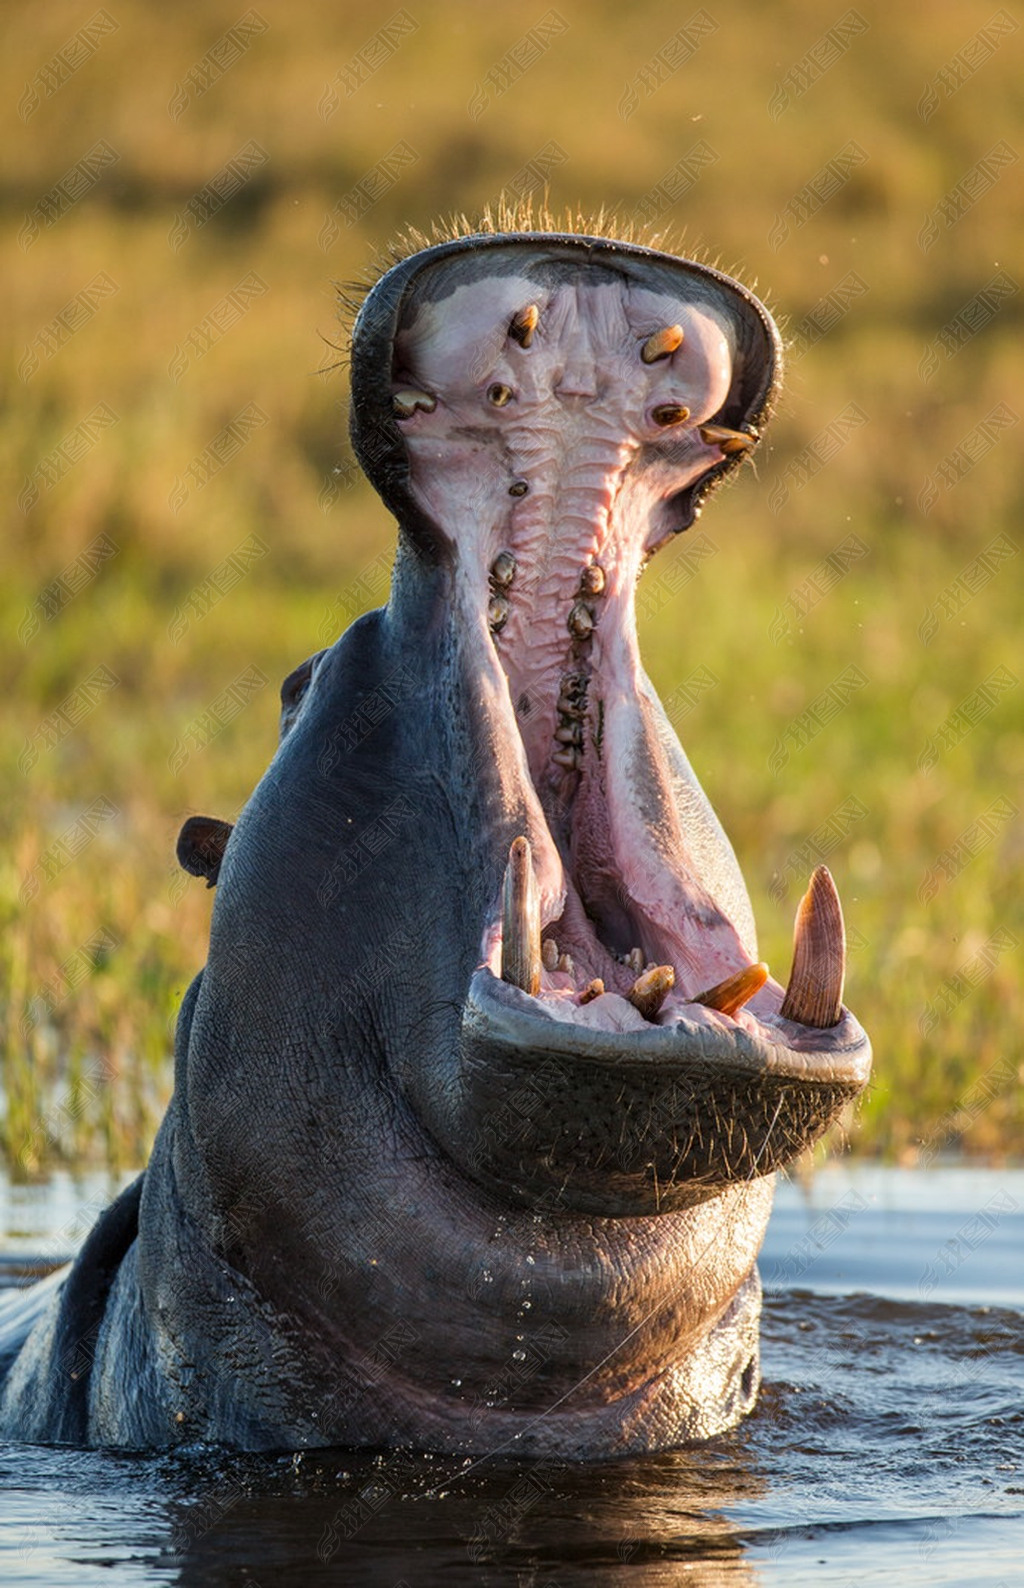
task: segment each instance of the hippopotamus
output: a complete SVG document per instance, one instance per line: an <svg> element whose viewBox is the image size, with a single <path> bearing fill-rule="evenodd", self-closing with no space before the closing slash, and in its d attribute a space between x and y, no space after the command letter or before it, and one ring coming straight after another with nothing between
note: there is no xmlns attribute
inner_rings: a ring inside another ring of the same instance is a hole
<svg viewBox="0 0 1024 1588"><path fill-rule="evenodd" d="M758 959L753 914L738 862L640 663L634 607L636 582L654 553L693 524L707 496L755 452L779 384L781 343L769 312L747 288L708 265L605 235L515 230L460 234L400 255L366 292L351 332L351 435L357 459L399 526L390 595L287 681L280 746L237 822L190 829L181 855L216 888L207 963L184 997L177 1028L173 1095L145 1172L100 1219L67 1275L18 1309L0 1421L7 1436L141 1449L207 1440L254 1451L336 1445L588 1460L652 1451L719 1434L750 1411L758 1394L760 1289L756 1263L779 1170L814 1143L867 1081L869 1040L845 1005L843 916L831 876L819 867L797 909L792 974L784 988Z"/></svg>

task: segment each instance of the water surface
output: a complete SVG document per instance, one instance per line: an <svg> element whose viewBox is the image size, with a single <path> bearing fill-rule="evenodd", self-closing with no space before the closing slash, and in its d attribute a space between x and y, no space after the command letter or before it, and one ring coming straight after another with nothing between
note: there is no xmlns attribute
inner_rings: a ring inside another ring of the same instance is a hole
<svg viewBox="0 0 1024 1588"><path fill-rule="evenodd" d="M764 1386L757 1411L741 1428L702 1447L588 1468L341 1452L242 1458L200 1447L152 1457L0 1445L0 1582L21 1585L239 1585L274 1588L353 1582L388 1588L479 1583L553 1588L586 1583L624 1588L780 1584L1024 1584L1024 1172L955 1169L921 1172L843 1166L821 1171L807 1188L781 1183L761 1263L766 1295L762 1332ZM31 1259L55 1259L71 1248L116 1187L105 1179L75 1182L65 1175L41 1188L0 1188L0 1270L10 1274Z"/></svg>

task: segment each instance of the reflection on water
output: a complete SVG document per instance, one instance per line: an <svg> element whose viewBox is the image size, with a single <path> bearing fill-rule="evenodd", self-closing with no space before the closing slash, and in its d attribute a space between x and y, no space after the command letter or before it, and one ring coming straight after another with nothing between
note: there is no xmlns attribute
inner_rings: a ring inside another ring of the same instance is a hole
<svg viewBox="0 0 1024 1588"><path fill-rule="evenodd" d="M462 1583L534 1585L728 1585L838 1583L1017 1584L1024 1542L1024 1174L993 1172L906 1173L847 1169L819 1174L809 1192L783 1185L761 1265L768 1289L763 1329L765 1385L757 1412L741 1429L706 1446L591 1468L339 1452L273 1457L234 1456L199 1448L151 1457L6 1446L0 1449L0 1581L14 1584L165 1584L286 1588L348 1581L389 1587ZM7 1256L60 1255L60 1230L114 1187L60 1182L48 1192L6 1194Z"/></svg>

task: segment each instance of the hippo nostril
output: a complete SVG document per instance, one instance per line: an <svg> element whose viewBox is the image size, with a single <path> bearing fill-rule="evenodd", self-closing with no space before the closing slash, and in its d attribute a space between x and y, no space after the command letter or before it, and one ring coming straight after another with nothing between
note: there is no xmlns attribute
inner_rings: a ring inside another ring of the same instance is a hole
<svg viewBox="0 0 1024 1588"><path fill-rule="evenodd" d="M504 407L512 400L514 393L510 387L502 383L494 383L489 388L487 394L488 401L495 407Z"/></svg>

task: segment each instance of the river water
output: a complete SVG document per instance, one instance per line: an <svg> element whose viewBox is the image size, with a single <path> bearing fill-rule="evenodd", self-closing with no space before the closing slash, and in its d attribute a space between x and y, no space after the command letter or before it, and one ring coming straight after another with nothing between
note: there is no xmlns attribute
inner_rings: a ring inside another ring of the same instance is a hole
<svg viewBox="0 0 1024 1588"><path fill-rule="evenodd" d="M766 1291L762 1330L764 1385L757 1411L740 1429L701 1447L587 1468L341 1452L266 1457L236 1456L197 1447L157 1457L0 1445L0 1582L49 1588L162 1584L286 1588L342 1582L392 1588L463 1584L637 1588L828 1584L965 1584L1012 1588L1024 1584L1024 1172L954 1168L911 1172L843 1164L819 1172L808 1186L782 1183L760 1265ZM116 1186L58 1176L47 1187L0 1187L0 1283L29 1257L51 1261L72 1247Z"/></svg>

